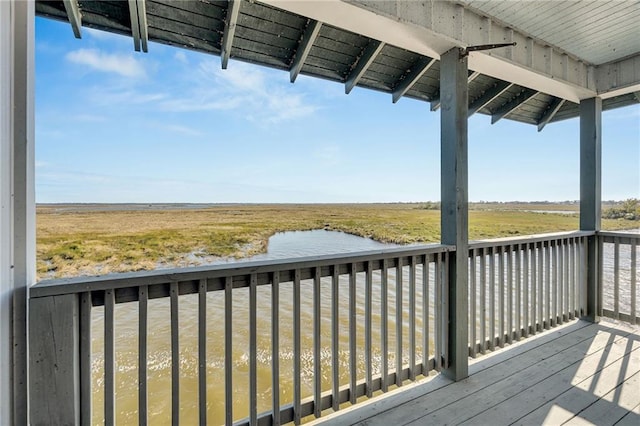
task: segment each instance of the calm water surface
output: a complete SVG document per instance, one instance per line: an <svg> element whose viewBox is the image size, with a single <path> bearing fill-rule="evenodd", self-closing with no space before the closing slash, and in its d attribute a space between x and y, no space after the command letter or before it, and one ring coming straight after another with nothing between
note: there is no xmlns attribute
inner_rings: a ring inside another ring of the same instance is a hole
<svg viewBox="0 0 640 426"><path fill-rule="evenodd" d="M149 424L169 424L171 413L171 378L170 315L169 298L149 300L148 380ZM116 409L118 424L137 424L138 303L116 305ZM270 238L267 252L245 260L267 260L390 248L396 246L339 232L317 230L275 234ZM186 295L179 299L180 347L180 424L198 424L197 295ZM207 410L209 424L224 424L224 301L222 292L210 292L207 296ZM233 380L234 420L248 417L249 359L249 330L248 289L238 289L233 292ZM258 291L258 413L271 409L271 286L259 286ZM293 340L293 293L291 283L280 284L280 400L283 405L292 400ZM311 281L303 281L301 287L302 363L302 398L313 396L313 298ZM103 390L104 378L103 347L103 307L93 310L93 404L95 424L103 424ZM321 366L323 391L331 390L331 279L321 281ZM340 345L339 359L341 384L349 384L348 327L348 276L339 279ZM434 313L433 268L431 268L428 314L421 311L423 292L416 285L416 342L422 342L423 318L429 318L429 356L433 355ZM373 365L374 375L381 371L380 309L382 298L379 290L380 274L374 273L373 312ZM389 369L394 369L396 340L395 311L396 302L395 271L390 268L388 278ZM356 277L356 315L358 348L364 347L364 273ZM403 270L403 363L408 363L408 281L409 269ZM613 245L605 245L604 282L613 274ZM630 280L630 267L628 260L620 264L621 280ZM359 379L364 377L364 355L361 350L357 355ZM629 290L620 292L621 302L629 304ZM621 258L629 258L629 246L621 246ZM422 268L416 269L416 282L422 282ZM421 362L422 348L418 348L417 359ZM217 263L228 263L232 261L222 260Z"/></svg>

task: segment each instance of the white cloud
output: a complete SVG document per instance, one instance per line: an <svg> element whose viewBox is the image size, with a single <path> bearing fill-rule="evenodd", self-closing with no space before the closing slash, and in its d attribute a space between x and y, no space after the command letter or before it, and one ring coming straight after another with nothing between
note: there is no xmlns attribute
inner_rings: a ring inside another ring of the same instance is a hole
<svg viewBox="0 0 640 426"><path fill-rule="evenodd" d="M145 76L145 71L141 63L133 57L125 55L104 53L96 49L80 49L69 52L65 58L71 62L87 66L98 71L118 74L123 76L136 78Z"/></svg>
<svg viewBox="0 0 640 426"><path fill-rule="evenodd" d="M188 62L187 56L186 55L184 51L179 50L174 54L174 58L178 61L184 64L187 64Z"/></svg>
<svg viewBox="0 0 640 426"><path fill-rule="evenodd" d="M174 112L187 112L221 110L236 110L242 113L246 119L263 124L274 124L311 115L318 110L318 106L307 99L306 95L295 89L285 78L280 81L276 80L258 67L240 63L233 63L228 70L221 70L217 60L205 60L200 63L189 80L194 83L187 95L166 100L159 105L164 110Z"/></svg>

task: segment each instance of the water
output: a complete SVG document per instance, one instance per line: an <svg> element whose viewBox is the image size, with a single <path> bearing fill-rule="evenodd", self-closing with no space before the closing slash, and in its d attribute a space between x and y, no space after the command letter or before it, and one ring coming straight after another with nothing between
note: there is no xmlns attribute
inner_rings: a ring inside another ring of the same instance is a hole
<svg viewBox="0 0 640 426"><path fill-rule="evenodd" d="M170 313L169 298L149 300L148 358L149 420L150 424L170 424L171 408L171 378ZM116 305L116 409L118 424L137 424L138 303ZM395 246L339 232L317 230L276 234L269 241L268 252L246 260L268 260L389 248ZM180 296L179 306L180 374L180 424L198 424L198 402L197 295ZM210 424L224 424L224 301L222 292L209 292L207 296L207 413ZM233 291L233 392L235 421L248 416L249 362L249 294L246 288ZM257 348L258 413L271 409L271 286L259 286L257 294L258 337ZM280 402L284 405L293 399L293 292L291 283L282 283L280 287ZM313 306L312 281L303 281L301 287L301 335L302 398L313 394ZM103 307L93 310L93 392L94 424L101 424L104 415L102 389L104 382L103 345ZM321 372L322 392L331 390L331 279L327 278L321 281ZM339 345L340 385L349 384L349 367L348 276L340 277L339 294ZM429 319L426 358L434 355L434 271L431 267L428 312L422 313L422 293L420 284L416 290L416 323L417 361L421 361L423 356L422 339L423 319ZM374 273L372 303L373 375L380 374L382 364L380 307L383 299L380 289L380 273ZM364 273L356 276L356 300L357 372L358 380L364 377L364 313ZM389 343L388 365L390 370L395 369L396 325L396 270L389 269L387 291ZM406 266L403 271L403 364L409 363L408 270ZM605 245L605 278L609 277L614 252ZM631 275L627 260L620 264L622 282ZM628 258L629 246L621 246L621 257ZM417 267L416 282L422 283L422 267ZM629 299L628 291L621 291L620 298L623 303Z"/></svg>
<svg viewBox="0 0 640 426"><path fill-rule="evenodd" d="M148 358L149 420L152 425L170 423L171 407L171 359L169 298L149 300ZM138 303L116 305L116 411L118 424L137 424ZM381 249L398 246L335 231L316 230L279 233L270 238L267 252L243 260L268 260ZM198 408L197 295L180 296L179 314L180 332L180 424L197 424ZM210 424L224 424L224 301L222 292L210 292L207 296L207 341L208 419ZM248 288L233 291L233 380L234 420L248 417L249 359L249 329ZM271 286L259 286L258 291L258 354L258 412L271 409ZM293 292L291 283L282 283L280 287L280 401L284 404L292 400L293 386ZM302 398L313 394L313 305L312 282L303 281L301 287L302 360ZM104 363L103 359L104 311L101 306L93 309L93 392L94 424L101 424L104 415L103 408ZM323 278L321 282L321 339L322 391L331 390L331 278ZM347 384L349 379L348 277L339 277L340 384ZM381 295L379 290L373 294L373 344L374 375L380 372L381 358L380 314ZM393 368L395 356L395 271L390 270L388 292L389 316L389 369ZM364 347L364 274L357 274L357 334L359 347ZM358 355L358 377L364 377L364 353ZM408 354L408 330L405 326L403 354ZM404 296L404 325L408 324L408 302ZM374 282L380 283L380 273L374 275ZM415 327L420 330L423 322L419 318ZM421 304L421 292L417 293L417 303ZM233 262L219 259L218 263ZM421 333L417 333L417 339L422 339ZM403 362L409 363L406 355Z"/></svg>

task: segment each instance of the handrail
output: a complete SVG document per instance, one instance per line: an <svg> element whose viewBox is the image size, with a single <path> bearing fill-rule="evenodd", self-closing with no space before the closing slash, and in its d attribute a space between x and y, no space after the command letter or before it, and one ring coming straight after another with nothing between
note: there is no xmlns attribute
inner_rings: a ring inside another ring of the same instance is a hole
<svg viewBox="0 0 640 426"><path fill-rule="evenodd" d="M587 237L595 235L596 231L565 231L562 232L539 234L517 237L507 237L492 239L470 241L469 246L470 250L472 249L496 247L504 247L512 245L533 243L568 238Z"/></svg>
<svg viewBox="0 0 640 426"><path fill-rule="evenodd" d="M223 278L230 275L240 277L258 274L258 285L269 284L268 274L278 271L286 271L301 270L301 279L309 279L313 277L311 268L322 267L322 277L331 276L328 268L336 264L343 265L344 269L339 273L347 273L347 265L354 263L359 264L357 272L364 272L363 262L395 258L410 258L411 256L455 251L455 245L430 244L366 251L283 259L237 262L225 264L138 272L118 273L99 276L64 278L41 281L30 288L30 297L35 298L55 295L76 294L89 291L93 292L103 290L167 284L175 282L197 282L202 279L217 280L215 284L209 283L208 291L220 290L224 289ZM234 280L233 288L249 287L248 280ZM180 294L198 293L194 287L193 292L182 288ZM166 297L169 295L150 295L149 298ZM293 275L282 279L293 280Z"/></svg>

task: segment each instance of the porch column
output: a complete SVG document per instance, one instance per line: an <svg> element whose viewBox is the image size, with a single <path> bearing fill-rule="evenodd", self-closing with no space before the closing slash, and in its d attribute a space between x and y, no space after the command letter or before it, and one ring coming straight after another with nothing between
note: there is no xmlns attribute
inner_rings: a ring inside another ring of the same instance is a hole
<svg viewBox="0 0 640 426"><path fill-rule="evenodd" d="M468 72L467 57L462 55L462 49L454 48L441 56L440 68L441 131L441 244L456 245L456 252L450 258L449 262L447 287L448 307L444 312L448 312L448 362L444 374L457 381L468 377L468 159L467 117L468 113Z"/></svg>
<svg viewBox="0 0 640 426"><path fill-rule="evenodd" d="M34 22L35 18L34 1L10 0L0 2L0 425L28 424L27 327L27 307L28 289L35 279L35 206L34 165Z"/></svg>
<svg viewBox="0 0 640 426"><path fill-rule="evenodd" d="M599 231L601 227L601 123L602 99L597 97L580 101L580 230L591 231ZM588 238L587 253L586 278L587 304L586 319L595 322L599 321L598 310L598 280L599 248L598 239L594 236Z"/></svg>

